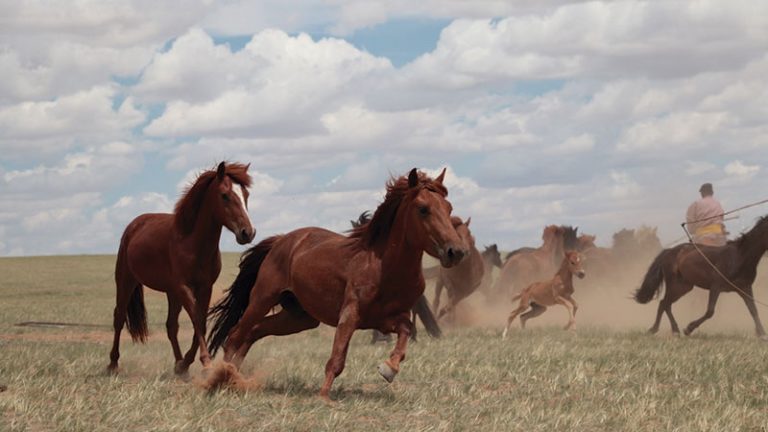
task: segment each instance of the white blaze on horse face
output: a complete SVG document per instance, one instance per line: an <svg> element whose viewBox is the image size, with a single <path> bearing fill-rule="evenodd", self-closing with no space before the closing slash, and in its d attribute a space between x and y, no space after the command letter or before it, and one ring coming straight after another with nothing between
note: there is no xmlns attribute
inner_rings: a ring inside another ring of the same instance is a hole
<svg viewBox="0 0 768 432"><path fill-rule="evenodd" d="M233 182L232 187L233 192L236 194L240 201L240 202L241 207L243 211L247 216L248 212L246 206L246 204L243 191L243 186L239 184Z"/></svg>

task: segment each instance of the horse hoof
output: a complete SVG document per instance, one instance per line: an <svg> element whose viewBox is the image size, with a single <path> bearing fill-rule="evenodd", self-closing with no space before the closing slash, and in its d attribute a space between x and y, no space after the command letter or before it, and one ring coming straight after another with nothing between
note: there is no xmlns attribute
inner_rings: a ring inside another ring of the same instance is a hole
<svg viewBox="0 0 768 432"><path fill-rule="evenodd" d="M648 330L648 333L654 335L652 334L656 334L658 331L658 329L653 327Z"/></svg>
<svg viewBox="0 0 768 432"><path fill-rule="evenodd" d="M688 328L686 328L683 332L685 336L690 336L692 332L693 331Z"/></svg>
<svg viewBox="0 0 768 432"><path fill-rule="evenodd" d="M764 342L768 342L768 335L759 335L758 338L759 340Z"/></svg>
<svg viewBox="0 0 768 432"><path fill-rule="evenodd" d="M378 372L388 383L392 383L394 379L398 372L398 371L394 370L386 361L381 363L378 367Z"/></svg>
<svg viewBox="0 0 768 432"><path fill-rule="evenodd" d="M181 360L176 362L174 369L174 373L179 376L183 376L187 374L188 372L189 365L188 365L183 361L185 360Z"/></svg>
<svg viewBox="0 0 768 432"><path fill-rule="evenodd" d="M113 376L118 374L118 366L115 364L110 364L106 369L107 376L108 375L113 375Z"/></svg>

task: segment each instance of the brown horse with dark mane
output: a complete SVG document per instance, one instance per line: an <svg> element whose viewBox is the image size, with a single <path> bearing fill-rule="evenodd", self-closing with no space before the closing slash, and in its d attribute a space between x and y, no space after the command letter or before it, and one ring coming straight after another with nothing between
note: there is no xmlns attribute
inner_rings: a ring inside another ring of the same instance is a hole
<svg viewBox="0 0 768 432"><path fill-rule="evenodd" d="M655 334L659 329L662 314L666 312L674 334L679 334L679 329L671 310L672 304L696 286L709 290L709 297L706 313L700 318L691 322L684 331L686 335L690 334L705 321L713 316L718 298L721 292L736 292L743 300L753 319L758 337L765 339L766 334L758 315L753 295L752 285L756 277L758 264L768 248L768 215L761 218L751 230L721 247L698 245L699 251L692 243L685 243L662 251L654 260L646 274L641 287L635 293L636 302L646 304L657 294L663 281L666 288L664 297L659 304L656 319L649 331ZM722 274L721 276L707 261L708 259Z"/></svg>
<svg viewBox="0 0 768 432"><path fill-rule="evenodd" d="M127 318L128 330L134 341L145 342L148 335L142 285L166 293L168 302L168 312L166 324L167 334L172 346L176 362L175 373L184 374L193 361L199 345L201 361L205 367L210 363L210 357L205 345L206 317L213 285L221 270L219 243L222 227L226 227L235 234L237 243L247 244L256 236L247 212L248 187L251 183L247 165L221 162L216 170L202 172L177 203L173 214L143 214L134 219L124 231L117 256L115 275L117 298L114 314L114 340L108 370L116 373L118 366L120 334ZM191 348L183 357L178 342L178 319L182 306L189 315L195 331Z"/></svg>
<svg viewBox="0 0 768 432"><path fill-rule="evenodd" d="M417 330L416 323L416 317L420 318L430 336L434 338L441 338L442 332L437 321L428 305L426 298L422 295L417 301L412 310L413 313L412 317L414 326L412 331L411 340L416 341ZM371 345L380 342L388 343L392 341L392 334L385 334L373 328L372 333ZM364 211L359 216L357 220L349 220L353 228L359 228L371 221L371 215L369 211ZM427 277L425 272L425 278Z"/></svg>
<svg viewBox="0 0 768 432"><path fill-rule="evenodd" d="M577 227L549 225L545 227L542 236L543 244L538 248L521 248L509 253L493 290L497 298L505 298L513 290L521 290L534 282L548 277L558 269L566 250L575 250L577 246Z"/></svg>
<svg viewBox="0 0 768 432"><path fill-rule="evenodd" d="M544 313L548 306L561 305L567 309L569 314L569 320L565 327L566 331L575 325L575 316L578 306L572 296L574 292L573 278L574 274L581 278L585 277L585 272L582 267L582 257L578 251L567 251L557 272L554 277L548 280L534 283L525 288L521 293L514 296L511 301L519 300L519 305L509 316L501 338L505 338L512 323L516 317L520 315L521 326L524 330L527 320L538 316Z"/></svg>
<svg viewBox="0 0 768 432"><path fill-rule="evenodd" d="M413 326L410 317L411 308L423 293L425 285L422 273L422 256L425 252L439 259L444 267L457 266L468 250L450 222L451 205L446 198L448 192L443 183L445 170L434 180L413 168L408 175L388 181L385 200L375 211L370 222L355 229L347 236L314 227L300 229L266 239L245 253L240 265L241 271L223 299L210 311L214 322L209 341L209 349L214 352L223 345L225 361L239 368L253 342L270 335L288 335L317 327L320 322L336 327L331 356L326 365L320 396L328 401L332 382L344 369L350 339L356 329L377 329L385 333L397 332L397 342L389 358L379 366L379 372L389 383L394 379L406 354L407 342ZM220 373L217 381L208 382L212 387L232 378L228 373ZM278 303L283 309L274 315L265 316ZM232 372L232 367L225 365L224 370Z"/></svg>

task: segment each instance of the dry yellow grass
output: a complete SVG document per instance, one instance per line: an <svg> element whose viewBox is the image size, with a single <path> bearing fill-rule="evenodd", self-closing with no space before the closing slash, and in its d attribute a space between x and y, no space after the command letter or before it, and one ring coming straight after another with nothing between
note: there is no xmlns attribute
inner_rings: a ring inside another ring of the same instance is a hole
<svg viewBox="0 0 768 432"><path fill-rule="evenodd" d="M0 430L112 431L117 430L410 430L578 430L635 431L684 430L765 430L768 426L768 345L754 339L744 306L727 298L716 319L694 337L649 336L643 331L651 322L656 307L635 305L628 301L629 286L616 291L577 291L583 314L576 333L559 330L565 312L555 310L526 332L515 331L502 343L499 330L509 306L494 307L495 314L481 313L482 298L472 298L459 319L487 325L469 328L447 328L443 340L422 339L409 347L408 357L395 383L389 386L376 374L376 365L387 356L391 346L369 346L367 334L359 333L354 337L346 368L331 393L339 402L331 407L316 399L334 333L327 326L291 337L266 339L255 345L244 366L245 376L256 377L261 385L244 392L225 390L208 394L194 383L200 376L200 366L194 364L190 383L172 376L172 354L164 332L165 297L147 291L151 336L148 345L132 345L126 335L121 358L122 373L115 378L104 375L111 339L109 327L115 294L111 276L114 256L0 259L0 382L9 388L0 394ZM78 322L105 326L88 328L21 328L13 323L32 320ZM226 255L220 289L234 277L236 256ZM698 299L678 307L681 323L694 316ZM189 323L182 322L183 345L189 344ZM762 296L764 288L760 279L756 292ZM727 320L731 312L739 319Z"/></svg>

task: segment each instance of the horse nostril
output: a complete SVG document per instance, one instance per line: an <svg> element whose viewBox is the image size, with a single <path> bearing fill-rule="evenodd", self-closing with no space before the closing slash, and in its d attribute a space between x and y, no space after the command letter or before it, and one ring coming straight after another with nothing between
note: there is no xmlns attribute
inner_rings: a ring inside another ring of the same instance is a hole
<svg viewBox="0 0 768 432"><path fill-rule="evenodd" d="M244 229L241 229L240 235L241 239L246 240L250 238L250 236L248 230Z"/></svg>

